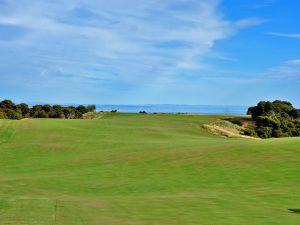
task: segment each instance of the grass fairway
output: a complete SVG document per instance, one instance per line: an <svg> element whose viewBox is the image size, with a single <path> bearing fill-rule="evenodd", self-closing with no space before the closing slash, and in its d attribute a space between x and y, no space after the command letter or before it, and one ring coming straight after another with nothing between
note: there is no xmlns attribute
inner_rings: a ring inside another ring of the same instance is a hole
<svg viewBox="0 0 300 225"><path fill-rule="evenodd" d="M283 225L300 224L300 214L288 212L289 208L300 209L300 138L295 138L260 140L236 138L224 138L209 133L202 128L203 124L211 122L223 116L154 115L120 114L107 114L99 120L75 120L31 119L19 121L0 120L0 224L31 225L104 225L122 224L135 225L153 224L157 225L172 224L233 225Z"/></svg>

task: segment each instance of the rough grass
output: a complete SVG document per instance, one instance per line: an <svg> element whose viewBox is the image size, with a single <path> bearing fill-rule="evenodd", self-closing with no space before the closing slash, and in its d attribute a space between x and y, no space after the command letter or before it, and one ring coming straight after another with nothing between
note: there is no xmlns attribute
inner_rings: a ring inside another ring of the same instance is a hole
<svg viewBox="0 0 300 225"><path fill-rule="evenodd" d="M300 205L300 167L300 138L258 140L235 138L225 138L212 134L202 127L225 116L163 115L143 115L114 113L97 120L72 120L40 119L16 121L0 121L0 150L0 224L60 225L85 224L91 225L106 224L175 224L232 225L249 224L254 225L283 224L288 225L299 224L300 220L299 214L291 212L287 209L298 209Z"/></svg>
<svg viewBox="0 0 300 225"><path fill-rule="evenodd" d="M99 112L89 112L84 114L83 115L83 119L99 119L103 118L106 114L110 114L109 113Z"/></svg>

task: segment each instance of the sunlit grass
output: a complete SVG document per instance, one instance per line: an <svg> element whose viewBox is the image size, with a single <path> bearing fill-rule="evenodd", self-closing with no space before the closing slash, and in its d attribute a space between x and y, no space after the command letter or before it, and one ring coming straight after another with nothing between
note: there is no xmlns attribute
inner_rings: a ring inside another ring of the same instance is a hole
<svg viewBox="0 0 300 225"><path fill-rule="evenodd" d="M68 120L42 119L15 121L0 120L0 224L35 224L39 225L50 224L183 224L225 225L240 224L262 225L271 224L299 224L300 220L299 214L287 210L300 208L300 166L300 138L258 140L235 138L224 138L207 132L202 126L225 116L157 115L119 114L106 114L99 120Z"/></svg>

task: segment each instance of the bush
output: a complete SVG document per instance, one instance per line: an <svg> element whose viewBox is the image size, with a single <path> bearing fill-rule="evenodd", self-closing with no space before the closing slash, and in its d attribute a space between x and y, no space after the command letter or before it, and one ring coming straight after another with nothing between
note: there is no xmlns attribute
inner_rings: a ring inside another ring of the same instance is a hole
<svg viewBox="0 0 300 225"><path fill-rule="evenodd" d="M247 128L244 130L244 135L253 136L254 137L258 137L258 135L255 129Z"/></svg>
<svg viewBox="0 0 300 225"><path fill-rule="evenodd" d="M43 110L42 110L38 112L37 117L40 118L48 118L49 117L47 113Z"/></svg>
<svg viewBox="0 0 300 225"><path fill-rule="evenodd" d="M257 125L255 131L259 137L263 138L278 137L291 137L300 136L300 110L294 108L291 103L284 101L277 101L271 102L259 102L256 106L248 108L248 113L250 114ZM248 133L254 134L254 132L250 132Z"/></svg>
<svg viewBox="0 0 300 225"><path fill-rule="evenodd" d="M260 127L256 129L256 132L258 136L265 139L266 138L271 138L272 136L273 131L272 127Z"/></svg>
<svg viewBox="0 0 300 225"><path fill-rule="evenodd" d="M3 111L5 114L7 119L11 119L18 120L22 119L22 114L18 112L11 109L7 109Z"/></svg>
<svg viewBox="0 0 300 225"><path fill-rule="evenodd" d="M0 119L7 119L6 114L4 112L0 112Z"/></svg>

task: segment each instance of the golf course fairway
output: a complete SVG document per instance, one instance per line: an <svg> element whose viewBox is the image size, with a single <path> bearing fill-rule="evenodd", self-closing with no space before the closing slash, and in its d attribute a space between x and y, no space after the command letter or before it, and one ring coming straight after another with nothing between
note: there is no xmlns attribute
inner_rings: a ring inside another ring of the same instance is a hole
<svg viewBox="0 0 300 225"><path fill-rule="evenodd" d="M300 209L300 138L265 139L227 138L210 133L202 126L216 120L231 117L218 115L188 115L107 113L101 119L89 120L37 119L26 119L18 121L0 120L0 225L23 225L142 225L189 224L212 225L300 225L300 214L287 209Z"/></svg>

